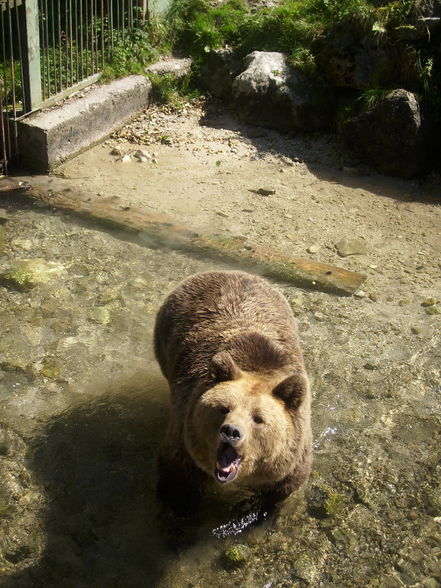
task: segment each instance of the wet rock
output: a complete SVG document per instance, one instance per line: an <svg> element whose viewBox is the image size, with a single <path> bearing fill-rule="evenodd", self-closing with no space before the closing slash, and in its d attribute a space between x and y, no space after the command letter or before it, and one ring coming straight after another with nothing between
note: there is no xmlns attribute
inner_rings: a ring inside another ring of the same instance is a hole
<svg viewBox="0 0 441 588"><path fill-rule="evenodd" d="M0 208L0 225L5 223L9 221L10 219L9 215L6 209L2 208Z"/></svg>
<svg viewBox="0 0 441 588"><path fill-rule="evenodd" d="M21 358L10 358L0 362L0 367L3 371L12 372L18 372L27 373L27 364L25 360Z"/></svg>
<svg viewBox="0 0 441 588"><path fill-rule="evenodd" d="M0 226L0 254L3 253L3 252L5 248L5 236L4 231L2 226Z"/></svg>
<svg viewBox="0 0 441 588"><path fill-rule="evenodd" d="M441 496L439 490L435 489L429 489L424 493L423 498L423 502L427 513L432 516L437 517L441 516Z"/></svg>
<svg viewBox="0 0 441 588"><path fill-rule="evenodd" d="M331 488L325 485L319 485L315 484L310 487L307 493L307 508L309 515L315 518L322 519L336 516L340 513L346 505L348 501L347 497L335 491Z"/></svg>
<svg viewBox="0 0 441 588"><path fill-rule="evenodd" d="M296 576L307 582L309 585L313 585L316 578L318 572L316 564L314 562L308 555L304 554L297 558L294 563L294 568Z"/></svg>
<svg viewBox="0 0 441 588"><path fill-rule="evenodd" d="M62 367L60 363L56 359L50 358L45 358L42 363L42 366L40 370L40 374L44 377L50 379L55 380L59 378L61 374Z"/></svg>
<svg viewBox="0 0 441 588"><path fill-rule="evenodd" d="M20 291L28 291L40 285L45 284L59 278L61 274L65 271L65 266L56 262L50 262L40 258L26 259L19 261L13 265L11 269L0 275L0 283L9 288L16 289Z"/></svg>
<svg viewBox="0 0 441 588"><path fill-rule="evenodd" d="M283 53L255 51L246 57L245 62L246 70L236 77L232 85L233 102L241 118L248 123L284 131L294 131L313 132L326 128L330 119L330 99L323 89L319 88L299 70L289 65Z"/></svg>
<svg viewBox="0 0 441 588"><path fill-rule="evenodd" d="M33 243L30 239L22 238L16 238L11 241L11 246L15 249L21 249L26 251L30 251L33 247Z"/></svg>
<svg viewBox="0 0 441 588"><path fill-rule="evenodd" d="M105 307L95 307L89 312L88 316L89 320L98 324L105 325L109 324L110 320L110 311Z"/></svg>
<svg viewBox="0 0 441 588"><path fill-rule="evenodd" d="M353 255L362 255L367 253L367 249L366 245L364 241L360 239L350 239L344 238L335 244L338 254L342 257Z"/></svg>
<svg viewBox="0 0 441 588"><path fill-rule="evenodd" d="M407 178L411 178L419 175L428 170L433 160L434 151L429 126L423 118L416 95L403 89L398 89L390 92L371 109L356 116L343 125L343 137L351 148L355 150L359 157L376 168L378 172Z"/></svg>
<svg viewBox="0 0 441 588"><path fill-rule="evenodd" d="M226 569L233 569L243 567L250 558L250 549L248 546L241 544L237 544L228 548L223 552L222 557L222 563Z"/></svg>

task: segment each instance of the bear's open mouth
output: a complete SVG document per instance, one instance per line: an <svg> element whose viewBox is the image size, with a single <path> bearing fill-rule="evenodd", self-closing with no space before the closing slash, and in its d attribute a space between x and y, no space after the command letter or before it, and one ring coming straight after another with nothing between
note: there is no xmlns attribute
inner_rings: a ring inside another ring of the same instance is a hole
<svg viewBox="0 0 441 588"><path fill-rule="evenodd" d="M217 456L216 473L215 471L216 478L219 482L224 483L230 482L236 476L242 457L239 455L234 447L228 443L224 442L219 445Z"/></svg>

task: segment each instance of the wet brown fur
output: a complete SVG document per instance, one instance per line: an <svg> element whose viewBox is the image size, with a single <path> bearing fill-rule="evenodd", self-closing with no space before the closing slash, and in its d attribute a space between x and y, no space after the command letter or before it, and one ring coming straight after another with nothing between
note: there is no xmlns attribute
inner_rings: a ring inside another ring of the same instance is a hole
<svg viewBox="0 0 441 588"><path fill-rule="evenodd" d="M159 462L159 490L163 497L172 497L196 504L208 479L213 478L220 426L233 420L242 423L247 437L239 447L245 456L235 481L263 494L266 500L273 503L285 498L309 477L311 458L310 401L309 388L295 322L290 308L283 296L264 279L241 272L206 272L188 278L166 299L157 316L154 337L155 352L163 373L169 382L171 397L170 420ZM251 419L257 410L265 423L257 427ZM226 415L217 410L224 404L229 404L230 412Z"/></svg>

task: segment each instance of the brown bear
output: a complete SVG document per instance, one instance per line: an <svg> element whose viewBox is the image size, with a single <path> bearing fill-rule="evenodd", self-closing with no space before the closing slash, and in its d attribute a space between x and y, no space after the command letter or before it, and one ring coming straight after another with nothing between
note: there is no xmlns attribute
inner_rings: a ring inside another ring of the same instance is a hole
<svg viewBox="0 0 441 588"><path fill-rule="evenodd" d="M170 418L159 461L159 495L168 502L197 505L206 483L211 477L218 485L231 484L243 486L259 494L269 507L284 499L308 479L311 463L310 392L295 321L291 309L282 294L260 277L237 271L217 271L197 274L185 280L168 297L158 312L154 334L155 353L171 392Z"/></svg>

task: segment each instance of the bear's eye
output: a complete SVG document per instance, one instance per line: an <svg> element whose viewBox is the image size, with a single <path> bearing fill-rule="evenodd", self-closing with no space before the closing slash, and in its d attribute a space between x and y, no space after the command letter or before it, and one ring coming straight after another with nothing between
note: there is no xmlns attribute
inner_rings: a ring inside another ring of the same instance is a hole
<svg viewBox="0 0 441 588"><path fill-rule="evenodd" d="M228 414L230 412L230 408L225 406L221 406L223 407L220 407L220 410L221 414Z"/></svg>
<svg viewBox="0 0 441 588"><path fill-rule="evenodd" d="M258 415L254 415L256 416L253 416L253 421L257 424L262 424L264 421L262 417Z"/></svg>

